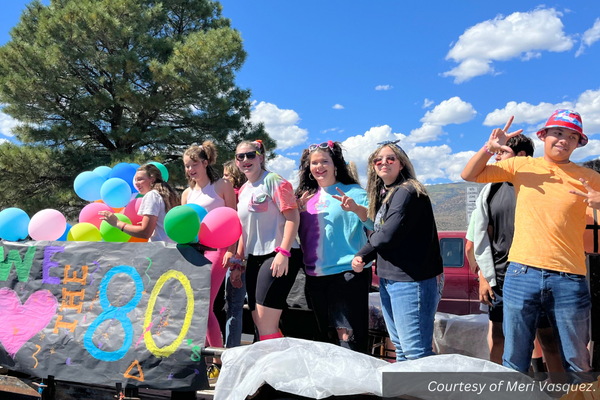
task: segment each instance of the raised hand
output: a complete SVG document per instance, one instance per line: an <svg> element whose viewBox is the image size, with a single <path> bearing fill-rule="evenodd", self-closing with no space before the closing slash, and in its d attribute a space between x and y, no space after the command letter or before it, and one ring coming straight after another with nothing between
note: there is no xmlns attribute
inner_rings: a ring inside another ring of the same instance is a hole
<svg viewBox="0 0 600 400"><path fill-rule="evenodd" d="M600 192L596 191L591 187L589 185L583 178L578 179L581 181L587 193L582 192L577 190L570 190L570 193L583 197L583 201L588 204L588 206L596 209L600 209Z"/></svg>
<svg viewBox="0 0 600 400"><path fill-rule="evenodd" d="M338 187L336 187L336 189L340 195L332 195L333 198L341 202L341 206L344 211L351 211L355 212L356 211L358 206L357 206L356 202L352 198L348 196Z"/></svg>
<svg viewBox="0 0 600 400"><path fill-rule="evenodd" d="M297 204L300 212L306 211L307 207L307 202L316 194L314 193L309 195L309 191L305 191L299 199L297 199Z"/></svg>
<svg viewBox="0 0 600 400"><path fill-rule="evenodd" d="M514 119L514 116L511 116L503 129L497 128L493 130L488 141L486 145L488 151L494 153L500 150L511 151L511 150L506 144L507 140L521 133L524 129L520 129L511 133L507 133Z"/></svg>

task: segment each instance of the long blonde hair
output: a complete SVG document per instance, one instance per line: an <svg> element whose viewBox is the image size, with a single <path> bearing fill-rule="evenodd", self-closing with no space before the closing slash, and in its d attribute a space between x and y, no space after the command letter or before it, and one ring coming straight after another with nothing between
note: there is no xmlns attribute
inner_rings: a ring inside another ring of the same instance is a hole
<svg viewBox="0 0 600 400"><path fill-rule="evenodd" d="M427 192L424 186L417 180L413 165L404 151L398 146L394 144L383 144L378 148L369 156L367 170L367 192L369 203L368 216L371 220L375 220L375 217L380 207L389 200L393 193L401 186L412 186L416 191L418 196L422 195L427 196ZM391 186L391 190L388 191L385 197L380 194L386 189L383 180L377 174L374 165L374 161L382 149L387 146L394 152L396 157L403 167L400 171L396 180Z"/></svg>
<svg viewBox="0 0 600 400"><path fill-rule="evenodd" d="M213 169L212 165L216 163L217 155L217 149L215 145L212 141L204 141L201 146L195 145L190 146L185 152L184 155L196 162L207 160L206 173L212 185L219 179L219 174ZM186 170L186 176L190 188L194 189L196 182L192 179L191 179Z"/></svg>
<svg viewBox="0 0 600 400"><path fill-rule="evenodd" d="M169 184L163 181L161 171L155 165L151 164L144 164L136 170L139 172L143 172L147 174L149 178L154 179L154 182L151 186L151 190L155 190L159 193L163 200L165 204L165 212L167 212L171 209L177 205L179 205L180 201L178 194L171 188Z"/></svg>
<svg viewBox="0 0 600 400"><path fill-rule="evenodd" d="M230 160L223 164L224 170L228 172L230 176L230 180L234 188L234 189L238 189L247 181L247 177L242 173L236 165L235 162Z"/></svg>

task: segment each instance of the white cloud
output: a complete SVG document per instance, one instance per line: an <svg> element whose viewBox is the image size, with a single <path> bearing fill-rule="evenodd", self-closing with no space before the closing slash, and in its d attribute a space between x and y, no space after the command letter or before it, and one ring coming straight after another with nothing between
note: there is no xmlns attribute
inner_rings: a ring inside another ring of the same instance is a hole
<svg viewBox="0 0 600 400"><path fill-rule="evenodd" d="M379 85L375 87L375 90L380 91L382 90L385 91L393 89L393 86L389 85Z"/></svg>
<svg viewBox="0 0 600 400"><path fill-rule="evenodd" d="M286 153L287 156L298 156L301 154L298 152L293 152L289 153Z"/></svg>
<svg viewBox="0 0 600 400"><path fill-rule="evenodd" d="M253 101L253 107L251 119L253 123L262 122L265 124L265 128L271 137L277 141L277 149L282 150L304 143L307 139L308 131L297 126L300 119L299 115L293 110L279 109L275 104L263 102L257 103Z"/></svg>
<svg viewBox="0 0 600 400"><path fill-rule="evenodd" d="M331 108L336 109L344 109L344 107L340 104L336 104Z"/></svg>
<svg viewBox="0 0 600 400"><path fill-rule="evenodd" d="M600 132L600 89L596 90L588 90L581 94L575 103L568 101L554 104L550 103L542 103L535 105L525 102L517 103L513 101L507 103L505 107L501 109L497 109L487 115L483 125L502 127L507 122L511 115L515 116L513 124L519 124L524 123L530 125L526 130L536 128L540 128L552 114L556 109L572 109L580 113L582 117L584 132L589 136Z"/></svg>
<svg viewBox="0 0 600 400"><path fill-rule="evenodd" d="M422 108L428 108L435 103L433 102L435 101L426 98L423 103Z"/></svg>
<svg viewBox="0 0 600 400"><path fill-rule="evenodd" d="M584 53L584 49L586 46L589 47L594 43L600 39L600 18L597 18L593 26L589 29L585 31L582 37L580 46L575 55L577 57Z"/></svg>
<svg viewBox="0 0 600 400"><path fill-rule="evenodd" d="M438 104L433 110L427 111L424 117L420 120L424 124L419 128L412 130L410 135L406 140L413 143L422 143L437 140L440 136L446 134L441 127L451 124L459 124L467 122L474 118L477 113L471 104L463 101L458 97L453 97Z"/></svg>
<svg viewBox="0 0 600 400"><path fill-rule="evenodd" d="M522 123L533 124L537 123L543 120L547 120L556 109L563 108L572 108L572 103L568 102L564 102L557 104L545 103L543 102L537 105L533 105L525 102L517 103L515 101L511 101L502 109L497 109L487 115L484 121L483 125L488 126L494 126L503 127L511 116L515 116L513 123L518 124Z"/></svg>
<svg viewBox="0 0 600 400"><path fill-rule="evenodd" d="M584 147L578 148L574 151L570 157L571 161L579 162L589 157L597 158L600 154L600 140L589 140L588 144Z"/></svg>
<svg viewBox="0 0 600 400"><path fill-rule="evenodd" d="M10 141L8 139L0 138L0 145L6 143Z"/></svg>
<svg viewBox="0 0 600 400"><path fill-rule="evenodd" d="M330 132L343 132L343 130L339 130L339 128L337 127L334 128L326 129L320 131L320 133L324 134Z"/></svg>
<svg viewBox="0 0 600 400"><path fill-rule="evenodd" d="M427 112L423 118L420 121L424 123L429 123L442 126L450 124L460 124L469 121L474 118L477 113L471 104L463 101L458 97L454 97L443 101L432 110Z"/></svg>
<svg viewBox="0 0 600 400"><path fill-rule="evenodd" d="M297 186L298 180L297 176L298 166L295 161L289 158L279 155L278 155L272 160L267 162L267 169L280 175L291 183L295 187Z"/></svg>
<svg viewBox="0 0 600 400"><path fill-rule="evenodd" d="M386 125L372 128L363 134L351 137L342 143L345 152L344 156L347 161L352 160L356 163L362 185L366 185L366 174L368 157L377 147L378 142L401 139L400 144L407 153L413 164L419 180L424 183L438 179L448 179L454 181L462 181L460 174L468 161L476 152L472 151L451 154L452 150L448 145L436 146L417 146L412 142L408 141L406 136L400 133L393 133L391 126Z"/></svg>
<svg viewBox="0 0 600 400"><path fill-rule="evenodd" d="M408 140L414 143L420 143L432 141L438 140L439 136L446 134L445 133L440 125L433 125L429 123L424 123L421 127L413 130L412 129Z"/></svg>
<svg viewBox="0 0 600 400"><path fill-rule="evenodd" d="M19 122L7 114L0 112L0 133L6 136L7 136L11 137L15 135L12 133L12 129L19 125Z"/></svg>
<svg viewBox="0 0 600 400"><path fill-rule="evenodd" d="M450 59L460 65L442 74L443 77L454 76L454 83L461 83L481 75L494 73L493 61L505 61L519 57L523 60L540 57L542 51L561 52L570 50L574 43L573 39L564 33L561 18L562 14L554 9L539 8L530 12L516 12L504 18L501 14L494 19L479 23L467 29L447 54L446 59Z"/></svg>

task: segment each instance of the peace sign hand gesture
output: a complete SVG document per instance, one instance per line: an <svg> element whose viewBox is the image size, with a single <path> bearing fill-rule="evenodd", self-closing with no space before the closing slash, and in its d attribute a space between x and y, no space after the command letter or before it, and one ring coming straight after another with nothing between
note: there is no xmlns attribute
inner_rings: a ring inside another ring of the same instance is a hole
<svg viewBox="0 0 600 400"><path fill-rule="evenodd" d="M356 212L358 207L356 203L352 198L348 196L338 187L336 187L336 189L340 195L332 195L333 198L341 202L341 206L344 211L349 211Z"/></svg>
<svg viewBox="0 0 600 400"><path fill-rule="evenodd" d="M582 177L578 180L580 180L584 186L585 190L587 190L587 193L582 192L577 190L571 190L568 192L579 196L584 197L584 203L588 203L588 206L596 209L600 209L600 192L596 191L591 187L589 185Z"/></svg>
<svg viewBox="0 0 600 400"><path fill-rule="evenodd" d="M493 130L488 141L486 145L488 151L494 153L500 150L511 151L511 150L506 144L507 140L521 133L523 130L523 128L511 133L507 133L514 119L514 116L511 116L503 129L497 128Z"/></svg>
<svg viewBox="0 0 600 400"><path fill-rule="evenodd" d="M307 209L307 202L316 194L314 193L310 195L308 191L305 191L299 199L297 199L297 203L299 211L300 212L306 211Z"/></svg>

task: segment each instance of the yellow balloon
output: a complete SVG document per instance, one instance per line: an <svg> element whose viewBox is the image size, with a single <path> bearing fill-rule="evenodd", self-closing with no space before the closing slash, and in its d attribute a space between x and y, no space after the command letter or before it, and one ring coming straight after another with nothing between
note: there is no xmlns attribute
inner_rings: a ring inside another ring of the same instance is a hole
<svg viewBox="0 0 600 400"><path fill-rule="evenodd" d="M67 241L82 241L97 242L101 241L101 234L98 228L92 224L87 222L83 222L77 224L73 226L69 232L67 237Z"/></svg>

